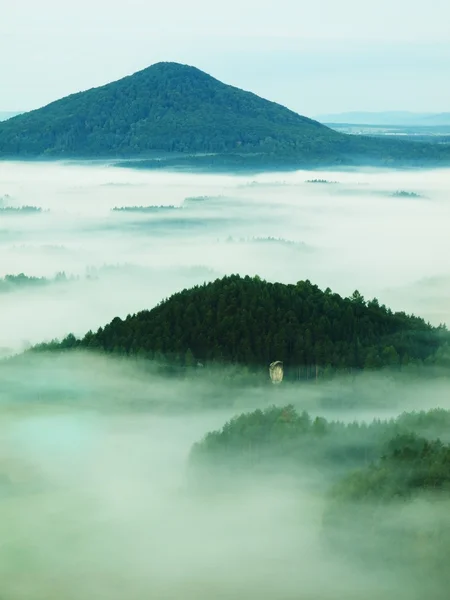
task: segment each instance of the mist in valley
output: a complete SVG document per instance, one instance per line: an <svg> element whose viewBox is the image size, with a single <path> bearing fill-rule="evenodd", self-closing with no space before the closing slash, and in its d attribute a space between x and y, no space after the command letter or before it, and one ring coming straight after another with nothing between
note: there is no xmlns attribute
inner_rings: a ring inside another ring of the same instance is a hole
<svg viewBox="0 0 450 600"><path fill-rule="evenodd" d="M330 465L313 468L300 456L297 464L306 466L302 477L275 460L264 477L250 468L243 485L239 478L216 490L191 483L189 461L192 445L240 413L289 404L312 415L346 423L393 419L405 412L450 407L449 385L445 378L404 380L382 372L313 385L271 385L268 377L254 386L232 384L222 371L169 379L146 363L83 353L25 355L5 360L36 343L96 329L114 318L151 308L175 292L234 272L286 283L307 279L347 297L357 288L366 299L375 297L393 309L418 314L436 325L450 322L450 275L447 258L449 252L450 182L449 171L367 171L271 173L243 176L141 171L101 164L27 163L0 162L0 207L38 206L42 212L0 212L0 281L0 340L1 366L0 409L0 558L1 596L6 599L93 598L208 598L397 599L442 598L441 574L434 583L410 566L383 559L383 543L358 558L327 542L323 523L336 475ZM397 521L414 535L429 515L432 497L405 506ZM361 527L356 523L337 536L355 545ZM435 503L434 529L446 523L446 511ZM4 279L21 274L40 281ZM155 210L112 210L116 208L151 207ZM378 518L393 519L389 508ZM432 427L426 436L436 437ZM389 533L395 543L395 527Z"/></svg>
<svg viewBox="0 0 450 600"><path fill-rule="evenodd" d="M329 545L323 522L330 488L336 481L336 471L330 465L312 469L305 457L293 471L275 457L262 474L255 470L233 473L225 485L214 485L214 478L193 480L189 459L191 448L209 431L218 429L237 413L289 403L312 414L349 422L393 418L406 409L416 409L436 405L448 406L448 386L438 384L400 387L375 377L356 390L361 407L334 409L326 402L330 395L339 393L336 385L306 388L263 386L256 390L231 387L214 377L196 381L171 381L121 360L80 353L76 355L31 356L2 368L0 444L1 450L0 514L1 518L0 571L4 598L149 598L232 598L240 595L249 598L420 598L427 586L410 571L385 562L382 556L357 558ZM414 531L425 510L421 506L402 517ZM351 540L359 534L358 523L338 535ZM382 395L385 403L377 406L369 401ZM348 387L340 395L352 393Z"/></svg>
<svg viewBox="0 0 450 600"><path fill-rule="evenodd" d="M96 164L6 163L0 164L0 197L2 206L37 206L47 212L34 214L0 213L1 245L0 277L21 272L28 276L52 278L58 271L77 278L76 282L30 289L21 288L1 297L0 348L13 350L72 332L79 335L120 316L151 307L177 290L231 273L258 275L271 281L292 282L305 279L346 296L358 289L367 299L375 296L392 308L416 313L436 324L450 320L446 304L449 288L447 223L450 209L448 171L301 172L237 176L137 171ZM180 209L147 213L112 211L114 207L173 206ZM400 190L416 193L418 197L391 197ZM328 184L304 182L322 179L338 183Z"/></svg>

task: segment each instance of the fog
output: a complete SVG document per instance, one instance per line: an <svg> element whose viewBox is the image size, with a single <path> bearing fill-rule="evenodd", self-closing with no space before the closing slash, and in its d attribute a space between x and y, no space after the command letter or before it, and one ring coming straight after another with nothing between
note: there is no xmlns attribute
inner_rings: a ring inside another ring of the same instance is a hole
<svg viewBox="0 0 450 600"><path fill-rule="evenodd" d="M449 252L450 179L448 171L373 171L271 173L245 176L209 175L130 170L99 164L17 163L1 162L0 167L0 198L2 207L36 206L44 210L36 214L0 212L0 277L11 274L50 278L60 271L79 280L66 284L16 290L1 296L0 348L16 350L43 340L97 328L113 318L151 307L177 290L230 273L257 274L272 281L295 282L303 278L347 296L357 289L367 298L375 297L393 308L417 313L434 323L449 321L448 295L450 280L447 257ZM110 211L115 207L144 206L178 206L180 208L148 214ZM391 197L397 191L413 192L420 197ZM305 183L323 178L336 184Z"/></svg>
<svg viewBox="0 0 450 600"><path fill-rule="evenodd" d="M450 406L447 381L396 381L387 376L366 375L356 380L309 386L232 387L212 374L193 379L168 380L149 367L121 360L77 354L72 356L31 356L1 364L0 409L0 559L1 593L5 599L194 599L219 598L332 600L420 599L424 590L412 571L344 556L324 541L322 520L332 473L306 473L302 480L276 469L265 478L249 475L246 483L215 492L191 486L187 464L191 445L238 413L273 404L293 404L297 409L345 422L395 417L403 411ZM287 283L305 279L346 296L357 289L367 298L376 297L391 308L416 313L436 324L449 321L450 182L449 171L355 171L272 173L241 176L140 171L99 164L29 163L0 162L0 279L19 274L48 280L38 284L24 281L0 285L0 351L5 357L38 342L98 328L114 318L152 307L175 291L231 273L248 274ZM422 504L404 513L410 524L425 512ZM143 212L115 211L116 207L174 207ZM26 206L41 207L41 212L3 210Z"/></svg>
<svg viewBox="0 0 450 600"><path fill-rule="evenodd" d="M274 404L294 403L298 409L347 421L389 418L406 409L418 409L435 405L449 406L448 385L413 384L400 386L376 376L356 386L359 405L350 408L329 406L325 401L339 390L336 384L306 388L266 386L256 390L228 387L213 377L197 381L170 381L126 361L81 354L56 356L32 355L2 367L0 443L0 570L3 597L10 599L159 598L252 598L359 599L421 599L427 582L419 581L411 570L405 573L398 565L347 556L326 542L322 517L327 505L327 491L337 475L326 469L311 472L307 465L300 479L277 462L265 477L247 471L243 482L236 476L226 487L193 486L186 463L192 446L211 430L219 428L236 413ZM417 510L407 506L400 517L414 532L418 527L417 521L432 518L423 503ZM345 531L344 538L361 534L356 526ZM443 509L433 521L446 518ZM343 395L351 393L351 385L342 390Z"/></svg>
<svg viewBox="0 0 450 600"><path fill-rule="evenodd" d="M357 598L367 589L375 590L365 598L378 598L382 592L398 588L392 581L376 581L369 571L360 572L335 556L330 557L319 541L322 499L313 494L294 488L294 484L270 479L264 484L254 482L243 490L212 498L187 492L182 475L186 457L184 451L201 431L218 423L210 419L160 419L152 415L109 417L88 414L90 413L2 418L2 446L25 482L20 492L1 499L1 559L2 593L5 598L193 598L298 598L301 590L301 598Z"/></svg>

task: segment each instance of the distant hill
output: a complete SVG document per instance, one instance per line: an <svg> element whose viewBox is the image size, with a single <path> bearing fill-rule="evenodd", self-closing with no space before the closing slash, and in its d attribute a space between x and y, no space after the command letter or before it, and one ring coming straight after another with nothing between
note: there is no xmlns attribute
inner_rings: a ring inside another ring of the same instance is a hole
<svg viewBox="0 0 450 600"><path fill-rule="evenodd" d="M317 144L340 139L340 135L312 120L301 116L279 105L220 82L196 68L175 63L159 63L144 70L107 85L72 95L20 116L0 126L0 152L37 156L85 155L132 156L156 150L174 152L224 152L240 150L273 150L283 145Z"/></svg>
<svg viewBox="0 0 450 600"><path fill-rule="evenodd" d="M450 163L450 147L434 147L391 140L378 140L342 134L273 102L261 98L253 94L225 84L194 67L173 63L159 63L108 85L71 95L39 109L20 115L0 124L0 158L7 158L128 158L153 156L157 153L171 153L172 159L165 164L172 166L179 164L192 165L180 153L187 155L198 154L200 164L208 167L212 164L234 167L244 164L256 164L290 166L381 162L385 164L404 162L419 164Z"/></svg>
<svg viewBox="0 0 450 600"><path fill-rule="evenodd" d="M446 113L434 114L429 116L423 120L423 125L428 126L450 126L450 112L444 112Z"/></svg>
<svg viewBox="0 0 450 600"><path fill-rule="evenodd" d="M266 282L256 277L229 276L176 294L150 311L145 310L123 320L118 317L95 333L89 332L81 341L70 335L61 343L56 342L39 346L36 350L57 350L75 348L84 348L147 358L165 358L183 366L192 366L197 363L228 362L264 368L273 360L283 360L293 378L314 378L334 369L363 368L375 368L388 365L397 367L431 358L450 337L446 330L432 327L419 318L401 313L393 313L375 300L367 302L356 291L352 298L345 299L329 290L323 291L308 281L290 285Z"/></svg>
<svg viewBox="0 0 450 600"><path fill-rule="evenodd" d="M387 111L383 112L349 112L319 115L316 117L319 122L324 123L367 125L392 126L450 126L450 113L418 113L403 111Z"/></svg>

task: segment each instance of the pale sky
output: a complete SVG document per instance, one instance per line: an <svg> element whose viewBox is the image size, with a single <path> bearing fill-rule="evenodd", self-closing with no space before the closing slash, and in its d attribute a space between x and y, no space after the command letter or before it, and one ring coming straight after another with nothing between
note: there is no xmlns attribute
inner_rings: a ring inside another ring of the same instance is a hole
<svg viewBox="0 0 450 600"><path fill-rule="evenodd" d="M212 0L119 0L0 0L0 110L30 110L71 93L107 83L163 60L192 64L220 79L281 103L305 115L356 110L404 110L430 112L450 112L450 2L445 0L229 0L223 3Z"/></svg>

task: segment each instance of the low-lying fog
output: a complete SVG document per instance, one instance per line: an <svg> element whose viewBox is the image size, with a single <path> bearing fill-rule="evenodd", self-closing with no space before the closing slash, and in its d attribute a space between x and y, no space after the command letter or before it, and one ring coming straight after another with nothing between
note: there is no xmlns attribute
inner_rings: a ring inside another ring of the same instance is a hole
<svg viewBox="0 0 450 600"><path fill-rule="evenodd" d="M258 274L266 279L292 283L304 278L347 296L357 288L367 299L376 296L385 304L422 315L434 323L450 320L450 310L447 300L450 287L448 224L450 220L450 171L399 171L304 172L233 176L142 171L99 165L0 162L0 208L30 206L43 209L38 213L0 211L0 277L22 273L28 276L53 278L59 271L79 279L65 283L31 287L19 286L0 296L0 348L20 349L25 344L97 328L115 317L150 307L177 290L229 273ZM110 210L116 207L172 206L176 208L145 213ZM307 180L323 180L338 183L311 183ZM417 196L393 195L401 190Z"/></svg>
<svg viewBox="0 0 450 600"><path fill-rule="evenodd" d="M295 388L264 387L234 390L212 378L188 383L144 375L134 366L119 360L80 355L64 357L37 356L2 367L0 390L0 474L10 487L0 485L0 596L6 600L208 599L415 600L422 596L409 572L352 563L323 543L321 529L324 496L314 487L268 476L264 482L248 480L248 487L212 496L194 493L188 487L186 463L192 444L239 412L274 403L293 403L300 410L344 420L397 416L402 410L449 406L447 383L402 383L366 375L354 382ZM102 165L0 162L0 354L7 355L34 343L97 328L115 317L149 308L176 291L229 273L252 274L286 283L306 279L347 296L357 289L367 298L375 297L390 307L422 315L434 323L449 322L450 171L399 171L302 172L236 176L137 171ZM115 207L167 207L143 211L114 211ZM19 274L43 280L10 279ZM10 210L30 206L43 210Z"/></svg>
<svg viewBox="0 0 450 600"><path fill-rule="evenodd" d="M321 541L322 498L314 492L300 489L291 482L269 478L263 483L250 481L245 489L212 496L188 493L184 475L187 448L207 430L222 423L220 415L159 418L151 414L110 416L82 413L63 412L59 415L36 414L3 416L0 428L4 465L12 471L18 492L0 497L0 571L3 598L10 600L148 599L195 600L245 598L251 600L271 599L337 600L343 598L350 600L391 598L412 599L411 587L402 580L357 567L329 551Z"/></svg>

